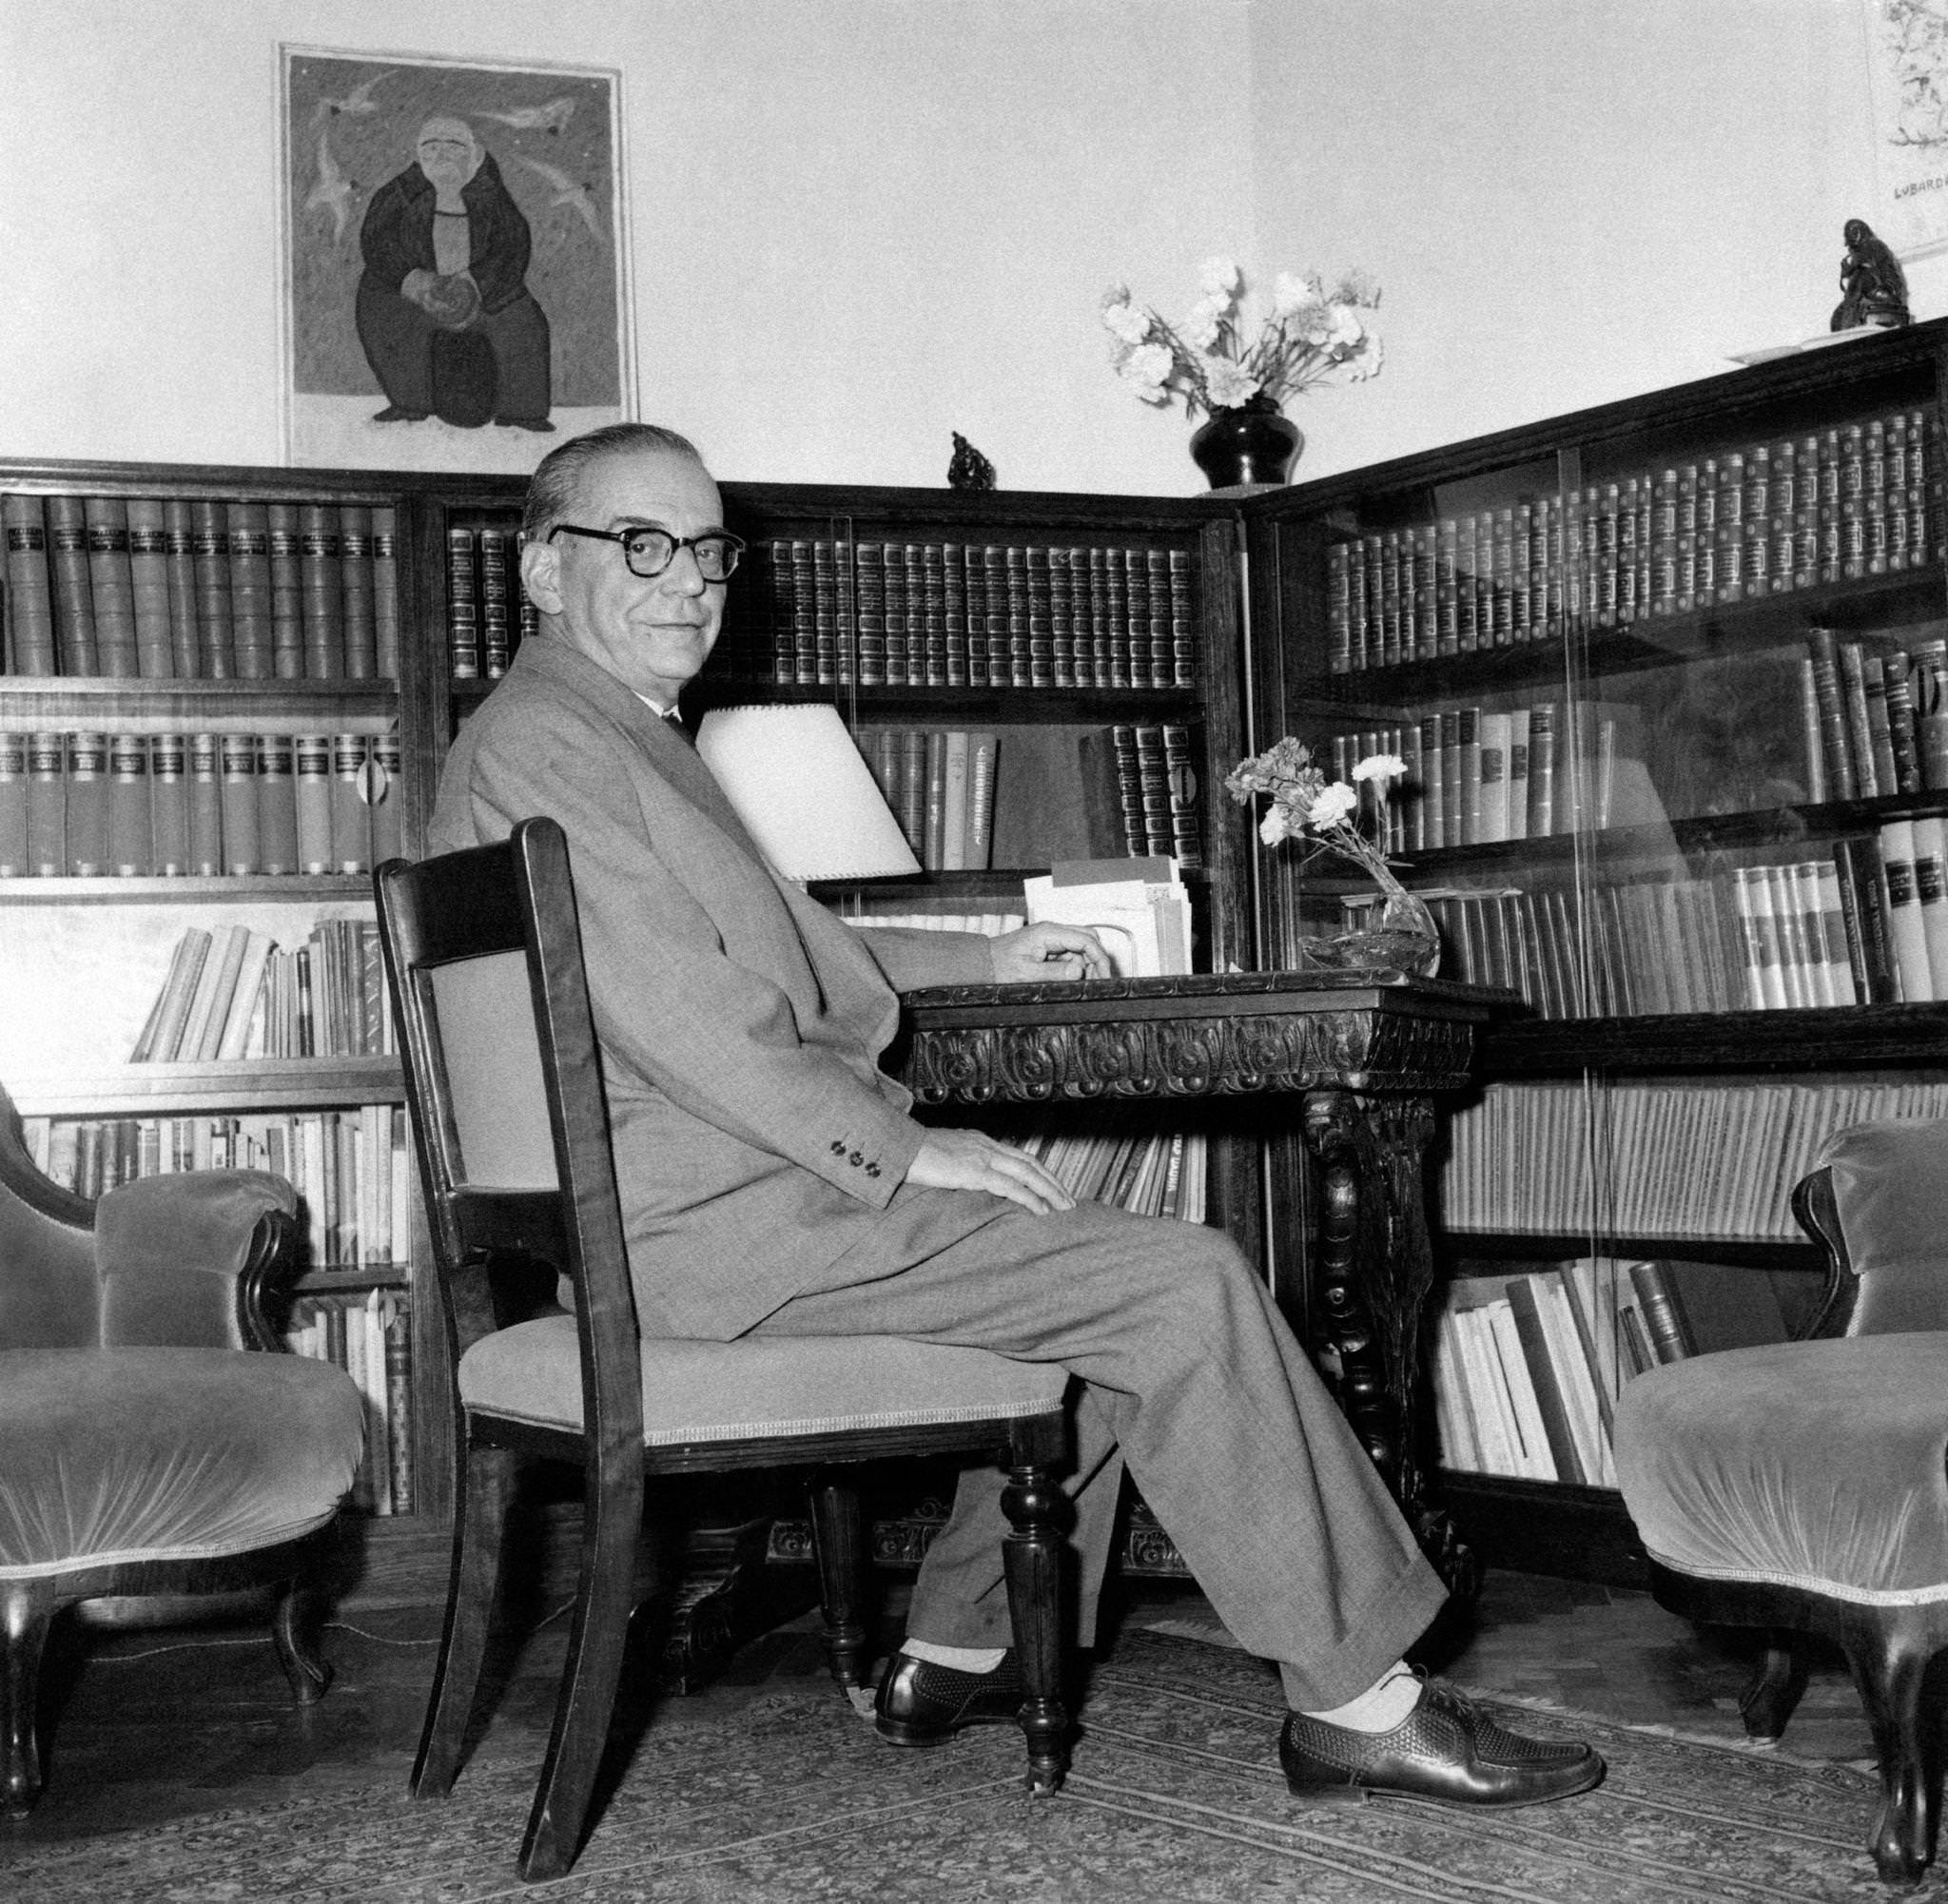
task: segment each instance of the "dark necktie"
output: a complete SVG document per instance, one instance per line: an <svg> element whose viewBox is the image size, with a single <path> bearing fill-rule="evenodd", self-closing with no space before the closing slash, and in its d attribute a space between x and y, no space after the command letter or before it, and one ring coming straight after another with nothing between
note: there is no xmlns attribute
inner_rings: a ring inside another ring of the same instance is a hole
<svg viewBox="0 0 1948 1904"><path fill-rule="evenodd" d="M679 712L673 709L664 713L661 717L674 734L686 745L694 748L694 740L684 725Z"/></svg>

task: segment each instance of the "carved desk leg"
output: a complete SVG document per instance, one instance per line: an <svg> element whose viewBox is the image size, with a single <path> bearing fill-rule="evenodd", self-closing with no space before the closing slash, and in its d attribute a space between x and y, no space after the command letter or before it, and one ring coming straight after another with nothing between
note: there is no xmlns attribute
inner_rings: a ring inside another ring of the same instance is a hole
<svg viewBox="0 0 1948 1904"><path fill-rule="evenodd" d="M1479 1585L1479 1566L1445 1514L1428 1499L1421 1410L1421 1348L1433 1270L1425 1212L1424 1157L1433 1126L1432 1103L1425 1097L1363 1098L1345 1090L1316 1090L1302 1100L1305 1140L1319 1167L1321 1183L1320 1258L1315 1284L1320 1327L1340 1366L1340 1404L1451 1592L1470 1597Z"/></svg>

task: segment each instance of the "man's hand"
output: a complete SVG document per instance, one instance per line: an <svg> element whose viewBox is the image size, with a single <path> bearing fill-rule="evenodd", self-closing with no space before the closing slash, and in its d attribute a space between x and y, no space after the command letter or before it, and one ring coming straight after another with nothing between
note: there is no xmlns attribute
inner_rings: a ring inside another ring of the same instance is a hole
<svg viewBox="0 0 1948 1904"><path fill-rule="evenodd" d="M984 1191L1014 1201L1037 1214L1073 1209L1076 1200L1039 1161L981 1133L964 1129L929 1129L904 1179L919 1187Z"/></svg>
<svg viewBox="0 0 1948 1904"><path fill-rule="evenodd" d="M1112 962L1099 938L1090 929L1042 922L990 940L991 960L997 982L1025 982L1114 977Z"/></svg>

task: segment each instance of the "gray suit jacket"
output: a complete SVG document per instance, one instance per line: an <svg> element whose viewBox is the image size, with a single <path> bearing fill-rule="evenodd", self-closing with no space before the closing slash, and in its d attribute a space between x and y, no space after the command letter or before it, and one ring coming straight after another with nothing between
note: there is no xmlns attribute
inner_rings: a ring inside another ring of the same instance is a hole
<svg viewBox="0 0 1948 1904"><path fill-rule="evenodd" d="M987 942L974 935L855 931L769 871L696 752L618 681L564 643L546 636L525 642L507 676L462 729L443 773L428 844L438 852L499 840L524 816L552 814L568 834L641 1329L647 1333L730 1339L804 1289L846 1279L841 1258L873 1234L923 1137L906 1092L876 1066L898 1023L897 986L991 980ZM943 1213L941 1246L965 1232L975 1213ZM989 1198L930 1198L931 1203L987 1205Z"/></svg>

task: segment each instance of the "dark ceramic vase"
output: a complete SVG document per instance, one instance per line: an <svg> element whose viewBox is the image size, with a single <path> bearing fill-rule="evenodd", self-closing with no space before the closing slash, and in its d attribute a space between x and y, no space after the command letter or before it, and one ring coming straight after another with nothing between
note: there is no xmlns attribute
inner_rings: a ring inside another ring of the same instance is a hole
<svg viewBox="0 0 1948 1904"><path fill-rule="evenodd" d="M1278 486L1287 482L1287 470L1304 446L1302 433L1263 396L1252 398L1243 406L1216 410L1190 438L1190 454L1214 490Z"/></svg>

